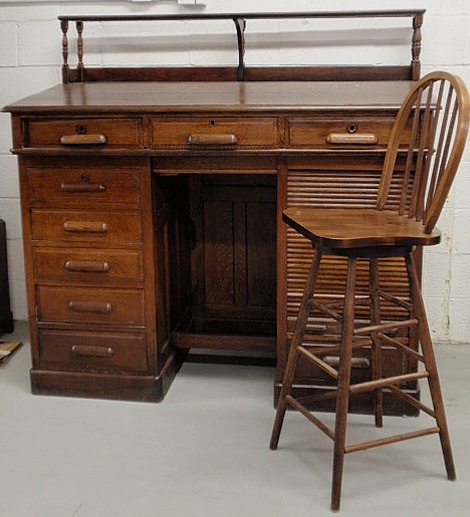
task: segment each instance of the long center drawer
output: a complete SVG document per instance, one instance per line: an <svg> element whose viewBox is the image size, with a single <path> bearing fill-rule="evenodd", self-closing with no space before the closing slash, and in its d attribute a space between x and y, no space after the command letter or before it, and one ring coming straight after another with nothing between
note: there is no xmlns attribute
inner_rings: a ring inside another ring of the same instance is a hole
<svg viewBox="0 0 470 517"><path fill-rule="evenodd" d="M156 148L192 148L196 149L213 148L221 149L254 148L272 148L277 145L278 138L277 133L277 121L276 117L236 118L212 117L196 117L166 118L165 117L152 119L152 145Z"/></svg>

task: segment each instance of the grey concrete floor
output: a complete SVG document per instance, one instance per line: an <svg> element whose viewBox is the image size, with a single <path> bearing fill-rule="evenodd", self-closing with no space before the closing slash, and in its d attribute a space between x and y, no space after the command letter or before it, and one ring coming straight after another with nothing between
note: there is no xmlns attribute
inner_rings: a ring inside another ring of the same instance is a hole
<svg viewBox="0 0 470 517"><path fill-rule="evenodd" d="M269 451L268 444L274 413L272 402L274 369L248 366L184 364L163 403L155 404L39 396L30 395L28 372L30 361L26 327L20 324L16 335L25 341L23 347L0 368L0 517L318 517L332 515L329 509L332 454L330 442L298 413L288 413L278 451ZM470 515L470 408L469 391L470 346L436 346L459 480L450 483L446 478L438 438L431 436L349 455L346 459L340 516L369 516L438 516L457 517ZM369 439L377 432L370 417L352 415L349 420L349 441ZM416 418L386 417L384 432L404 432L428 423L428 416Z"/></svg>

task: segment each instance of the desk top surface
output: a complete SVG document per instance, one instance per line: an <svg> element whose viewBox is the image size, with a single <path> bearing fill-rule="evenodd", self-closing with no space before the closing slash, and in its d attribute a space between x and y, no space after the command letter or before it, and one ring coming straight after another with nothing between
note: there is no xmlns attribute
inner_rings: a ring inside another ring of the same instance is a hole
<svg viewBox="0 0 470 517"><path fill-rule="evenodd" d="M6 106L3 111L20 114L45 112L49 113L102 112L140 112L153 113L173 111L205 111L214 110L228 112L244 111L327 110L351 109L396 108L400 106L412 83L408 81L322 82L281 82L109 82L60 84Z"/></svg>

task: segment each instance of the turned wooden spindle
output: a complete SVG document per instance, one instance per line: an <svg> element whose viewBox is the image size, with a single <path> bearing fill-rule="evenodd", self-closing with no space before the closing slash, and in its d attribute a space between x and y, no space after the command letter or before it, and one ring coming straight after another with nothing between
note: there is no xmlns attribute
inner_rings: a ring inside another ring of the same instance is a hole
<svg viewBox="0 0 470 517"><path fill-rule="evenodd" d="M83 46L83 21L76 21L77 41L77 51L78 65L79 81L84 83L84 74L83 53L84 55Z"/></svg>
<svg viewBox="0 0 470 517"><path fill-rule="evenodd" d="M423 14L418 14L413 17L413 30L411 50L412 52L412 59L411 63L412 71L412 79L416 81L420 78L421 70L420 56L421 52L421 46L422 36L421 29L423 22Z"/></svg>
<svg viewBox="0 0 470 517"><path fill-rule="evenodd" d="M63 59L62 74L63 83L69 83L69 73L70 72L68 62L68 39L67 35L69 24L68 20L61 20L60 24L63 35L62 36L62 55Z"/></svg>

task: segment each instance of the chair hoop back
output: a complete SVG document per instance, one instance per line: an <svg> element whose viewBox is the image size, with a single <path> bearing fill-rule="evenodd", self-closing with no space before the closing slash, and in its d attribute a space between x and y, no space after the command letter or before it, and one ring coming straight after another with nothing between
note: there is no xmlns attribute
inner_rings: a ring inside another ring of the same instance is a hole
<svg viewBox="0 0 470 517"><path fill-rule="evenodd" d="M436 224L451 187L463 153L469 130L470 110L470 100L468 91L462 80L458 77L446 72L434 72L425 76L415 84L402 104L392 130L384 163L377 201L377 210L383 210L390 201L392 178L400 169L401 181L398 204L398 212L423 223L425 232L430 233ZM403 142L407 131L410 135L409 140L404 146Z"/></svg>

